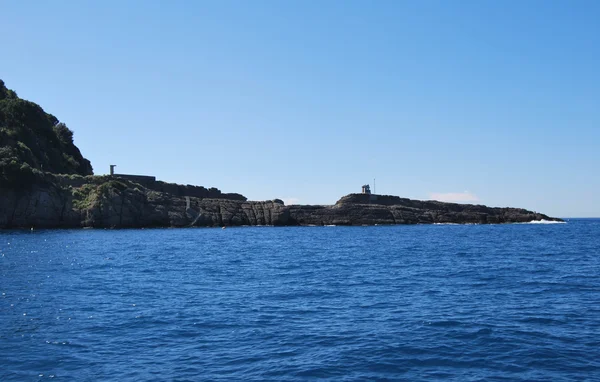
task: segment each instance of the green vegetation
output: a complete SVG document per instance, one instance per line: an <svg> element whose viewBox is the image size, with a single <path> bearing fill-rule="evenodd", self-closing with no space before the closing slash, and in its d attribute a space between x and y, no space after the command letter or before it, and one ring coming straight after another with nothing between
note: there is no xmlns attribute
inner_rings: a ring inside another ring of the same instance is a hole
<svg viewBox="0 0 600 382"><path fill-rule="evenodd" d="M98 195L97 190L98 186L93 184L87 184L81 187L73 189L73 197L74 195L73 204L74 207L80 210L84 210L90 208L94 203Z"/></svg>
<svg viewBox="0 0 600 382"><path fill-rule="evenodd" d="M90 162L82 156L80 150L73 144L73 133L67 126L52 115L47 113L38 105L32 102L19 98L14 91L6 88L4 82L0 79L0 186L23 187L42 177L43 172L80 175L92 175L93 171Z"/></svg>
<svg viewBox="0 0 600 382"><path fill-rule="evenodd" d="M113 179L107 179L104 177L98 177L92 180L92 183L87 183L78 188L73 188L73 205L76 209L83 210L89 209L98 202L101 202L110 198L113 193L120 194L128 188L127 184L121 181ZM135 189L139 192L142 192L138 189Z"/></svg>

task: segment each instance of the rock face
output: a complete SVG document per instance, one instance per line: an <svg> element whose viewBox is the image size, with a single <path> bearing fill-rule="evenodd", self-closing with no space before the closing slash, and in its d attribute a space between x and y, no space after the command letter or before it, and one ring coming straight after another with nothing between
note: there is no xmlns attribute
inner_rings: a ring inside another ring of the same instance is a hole
<svg viewBox="0 0 600 382"><path fill-rule="evenodd" d="M289 214L282 201L248 202L242 195L221 193L218 189L170 184L159 182L151 188L127 180L106 176L75 177L46 174L45 178L37 182L27 189L4 189L0 187L0 228L23 227L91 227L106 228L151 227L218 226L251 225L285 225L289 220Z"/></svg>
<svg viewBox="0 0 600 382"><path fill-rule="evenodd" d="M496 223L527 222L535 220L560 220L522 209L508 208L494 208L478 205L464 205L431 201L418 201L391 196L352 194L343 197L334 206L285 205L281 200L261 201L248 201L240 194L223 194L219 190L200 187L175 185L159 182L151 188L117 177L101 176L77 177L46 174L45 178L25 189L0 188L0 228L25 227L88 227L107 228L215 226L271 225L277 226L316 225L361 225L459 223L476 223L481 224Z"/></svg>
<svg viewBox="0 0 600 382"><path fill-rule="evenodd" d="M362 225L387 224L422 224L445 223L472 224L484 224L526 222L537 220L561 221L560 219L552 218L545 215L523 209L513 208L493 208L481 205L458 204L433 201L421 201L385 195L351 194L341 198L334 206L311 210L301 206L297 211L291 211L291 216L302 224Z"/></svg>
<svg viewBox="0 0 600 382"><path fill-rule="evenodd" d="M495 223L526 222L534 220L560 220L522 209L506 208L493 208L477 205L464 205L427 201L417 201L391 196L352 194L345 196L332 206L287 206L280 200L257 202L249 201L241 194L226 194L215 188L172 184L156 181L154 177L133 175L93 176L92 166L73 143L73 132L52 115L47 113L37 104L21 99L0 80L0 228L25 227L91 227L108 228L267 225L281 226L308 225L357 225L443 223Z"/></svg>

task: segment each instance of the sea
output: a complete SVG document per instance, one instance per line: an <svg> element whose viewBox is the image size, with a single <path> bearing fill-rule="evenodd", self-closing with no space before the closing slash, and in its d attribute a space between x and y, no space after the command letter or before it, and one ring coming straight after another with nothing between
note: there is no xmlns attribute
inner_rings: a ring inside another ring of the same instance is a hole
<svg viewBox="0 0 600 382"><path fill-rule="evenodd" d="M0 232L0 381L437 381L600 381L600 219L571 219L563 224L433 225L348 227L262 227L163 229L13 230Z"/></svg>

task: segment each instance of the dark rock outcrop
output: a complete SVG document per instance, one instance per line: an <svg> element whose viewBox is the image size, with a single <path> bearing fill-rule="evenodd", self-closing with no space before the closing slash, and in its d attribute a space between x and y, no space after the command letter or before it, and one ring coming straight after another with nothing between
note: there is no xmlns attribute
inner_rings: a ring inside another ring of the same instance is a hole
<svg viewBox="0 0 600 382"><path fill-rule="evenodd" d="M155 187L150 188L128 180L107 176L64 176L48 174L26 190L7 189L0 186L0 228L23 227L95 227L99 228L217 226L271 225L277 226L314 225L384 225L395 224L474 223L478 224L524 222L536 220L560 220L522 209L510 208L494 208L478 205L467 205L406 199L393 196L351 194L341 198L334 206L286 205L280 200L262 201L248 201L240 194L223 194L218 190L192 186L184 186L158 182Z"/></svg>
<svg viewBox="0 0 600 382"><path fill-rule="evenodd" d="M21 99L0 80L0 228L25 227L103 227L101 228L272 225L276 226L305 225L351 225L457 223L496 223L527 222L535 220L560 220L527 210L511 208L494 208L478 205L464 205L431 201L420 201L391 196L363 194L351 194L341 198L334 206L287 206L279 199L261 202L249 201L241 194L223 193L215 188L172 184L156 181L154 177L135 175L93 176L92 166L73 143L73 132L52 115L47 113L37 104Z"/></svg>

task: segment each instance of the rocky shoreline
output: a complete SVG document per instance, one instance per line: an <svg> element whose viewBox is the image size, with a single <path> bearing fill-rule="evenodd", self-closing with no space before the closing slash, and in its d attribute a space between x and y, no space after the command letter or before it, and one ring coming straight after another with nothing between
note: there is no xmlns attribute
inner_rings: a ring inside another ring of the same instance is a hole
<svg viewBox="0 0 600 382"><path fill-rule="evenodd" d="M343 197L333 205L285 205L282 200L250 201L240 194L223 194L218 189L162 183L142 184L118 177L58 175L46 173L43 178L26 188L18 189L0 187L0 228L125 228L164 227L276 226L373 225L455 223L460 224L483 224L516 223L545 220L550 221L562 221L543 214L517 208L495 208L479 205L460 204L414 200L385 195L351 194Z"/></svg>
<svg viewBox="0 0 600 382"><path fill-rule="evenodd" d="M153 176L114 173L114 165L110 165L110 176L94 176L91 162L83 157L73 140L73 131L52 114L47 113L37 104L20 98L0 80L0 229L17 228L110 228L247 226L374 225L452 223L465 224L515 223L546 220L561 221L535 212L513 208L494 208L478 205L467 205L406 199L395 196L372 195L365 185L364 194L352 194L342 197L335 205L323 206L297 205L285 206L282 200L249 201L242 194L224 193L215 188L172 184L159 181Z"/></svg>

